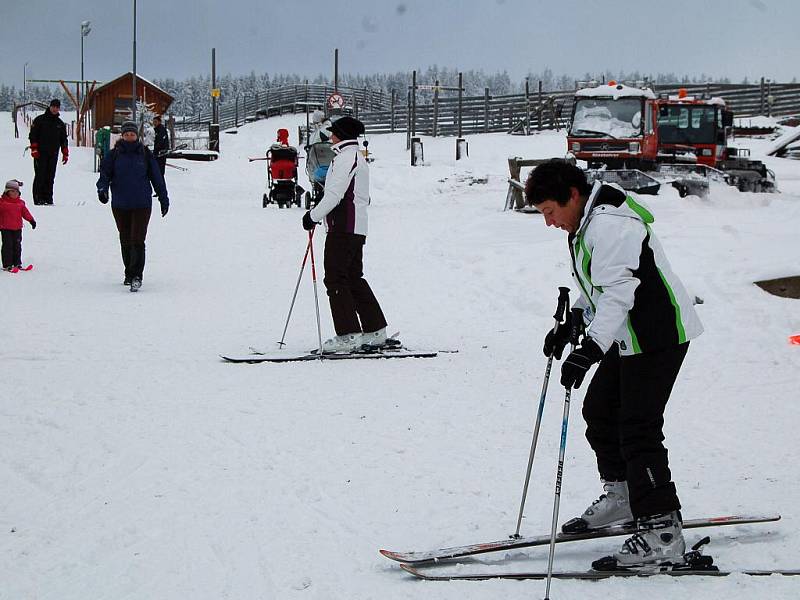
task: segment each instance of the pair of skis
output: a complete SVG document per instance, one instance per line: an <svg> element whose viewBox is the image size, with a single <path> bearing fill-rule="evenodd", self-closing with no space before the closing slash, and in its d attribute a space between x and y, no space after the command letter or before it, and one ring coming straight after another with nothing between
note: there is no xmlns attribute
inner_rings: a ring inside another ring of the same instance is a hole
<svg viewBox="0 0 800 600"><path fill-rule="evenodd" d="M439 566L460 559L486 553L549 545L550 534L530 537L512 538L497 541L425 551L401 552L380 549L382 555L392 560L400 562L403 570L417 578L434 581L503 579L547 579L547 572L466 572L462 569L451 573L432 572L426 567ZM745 569L733 571L723 571L709 565L703 568L694 568L691 563L685 566L670 567L666 566L643 570L585 571L556 572L551 576L558 579L604 579L614 577L647 577L657 575L681 576L702 575L719 577L738 573L755 576L780 575L800 575L800 570L767 570ZM780 514L767 515L737 515L685 520L683 524L683 529L689 529L774 522L780 520ZM636 532L635 526L629 525L571 534L560 533L556 537L556 543L629 535Z"/></svg>
<svg viewBox="0 0 800 600"><path fill-rule="evenodd" d="M239 363L256 364L268 362L275 363L300 362L318 360L383 359L412 358L432 358L445 351L416 351L405 348L400 341L394 338L388 338L385 344L378 348L363 347L358 350L350 352L324 353L321 357L318 351L310 351L295 353L287 351L262 352L250 347L250 354L240 354L220 355L224 361L232 363Z"/></svg>

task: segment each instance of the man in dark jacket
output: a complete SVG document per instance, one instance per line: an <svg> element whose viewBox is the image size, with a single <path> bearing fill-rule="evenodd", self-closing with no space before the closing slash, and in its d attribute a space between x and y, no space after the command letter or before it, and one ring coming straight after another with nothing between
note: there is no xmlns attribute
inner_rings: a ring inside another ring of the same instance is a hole
<svg viewBox="0 0 800 600"><path fill-rule="evenodd" d="M35 175L32 190L34 205L53 205L53 188L58 159L58 151L61 150L63 164L67 163L69 154L66 127L64 123L59 117L60 109L60 103L59 99L53 99L45 112L35 118L30 129L29 137L31 152L34 162Z"/></svg>
<svg viewBox="0 0 800 600"><path fill-rule="evenodd" d="M153 119L153 123L155 134L155 138L153 150L162 176L165 174L166 160L166 155L170 148L170 143L168 131L162 122L161 117L155 116Z"/></svg>
<svg viewBox="0 0 800 600"><path fill-rule="evenodd" d="M101 164L100 175L96 185L100 202L104 204L109 201L109 187L112 194L112 210L119 233L122 256L125 269L124 285L129 285L132 292L138 291L142 284L142 277L145 264L145 240L152 208L152 192L154 187L160 203L162 217L166 216L169 208L168 193L154 156L138 139L138 129L136 123L127 120L121 127L122 137Z"/></svg>

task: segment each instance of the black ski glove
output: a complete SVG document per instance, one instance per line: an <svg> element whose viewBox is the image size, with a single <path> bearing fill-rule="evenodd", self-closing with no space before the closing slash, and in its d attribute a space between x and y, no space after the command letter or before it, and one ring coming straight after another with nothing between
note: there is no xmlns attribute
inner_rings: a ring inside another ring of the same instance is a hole
<svg viewBox="0 0 800 600"><path fill-rule="evenodd" d="M98 198L101 203L104 204L108 203L109 198L108 193L107 191L103 190L98 190Z"/></svg>
<svg viewBox="0 0 800 600"><path fill-rule="evenodd" d="M605 354L592 338L587 336L583 338L581 345L570 353L565 360L562 366L561 373L561 383L566 389L579 388L586 374L593 364L600 362Z"/></svg>
<svg viewBox="0 0 800 600"><path fill-rule="evenodd" d="M310 210L304 214L302 220L303 228L307 231L311 230L315 227L316 223L312 219L310 214Z"/></svg>
<svg viewBox="0 0 800 600"><path fill-rule="evenodd" d="M552 329L548 332L545 338L543 348L543 352L546 357L552 356L557 360L561 359L564 349L569 342L572 324L572 318L571 314L568 310L566 314L566 319L564 323L559 323L554 334Z"/></svg>
<svg viewBox="0 0 800 600"><path fill-rule="evenodd" d="M34 220L30 222L32 230L33 229L36 229L37 224L35 220Z"/></svg>
<svg viewBox="0 0 800 600"><path fill-rule="evenodd" d="M162 217L162 218L166 216L169 210L169 205L162 205L161 211Z"/></svg>

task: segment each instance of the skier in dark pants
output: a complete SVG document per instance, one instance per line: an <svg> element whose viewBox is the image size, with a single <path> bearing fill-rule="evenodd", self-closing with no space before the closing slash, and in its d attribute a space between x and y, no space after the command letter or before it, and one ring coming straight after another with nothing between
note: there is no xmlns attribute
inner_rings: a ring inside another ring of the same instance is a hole
<svg viewBox="0 0 800 600"><path fill-rule="evenodd" d="M161 173L163 178L165 173L166 161L167 159L166 155L170 149L169 132L162 122L161 117L156 116L152 119L155 133L155 137L153 151Z"/></svg>
<svg viewBox="0 0 800 600"><path fill-rule="evenodd" d="M359 150L358 136L364 133L363 123L346 115L334 122L329 128L335 156L327 172L323 198L314 209L306 212L303 218L303 227L308 231L325 218L327 229L324 259L325 274L324 281L327 290L336 336L323 343L323 353L352 351L366 345L380 348L386 341L386 321L379 304L363 275L363 247L366 242L367 228L367 208L369 204L369 166Z"/></svg>
<svg viewBox="0 0 800 600"><path fill-rule="evenodd" d="M62 163L66 165L68 161L69 155L66 126L59 116L60 110L60 103L59 99L53 99L45 112L34 119L30 129L29 136L31 154L34 160L34 168L35 174L32 192L34 205L53 205L53 189L58 159L59 148L62 154Z"/></svg>
<svg viewBox="0 0 800 600"><path fill-rule="evenodd" d="M122 137L102 162L97 187L99 201L104 204L109 201L109 186L112 194L111 206L119 233L122 256L125 269L124 285L129 285L132 292L138 291L142 284L142 277L145 264L145 240L152 207L152 192L154 187L160 203L162 217L166 216L169 208L169 198L163 178L153 155L138 139L137 124L127 120L121 127Z"/></svg>
<svg viewBox="0 0 800 600"><path fill-rule="evenodd" d="M561 370L561 382L566 388L579 387L591 366L600 363L587 389L582 412L587 425L586 437L595 453L605 492L579 517L564 523L563 532L576 532L636 521L637 531L612 558L613 565L624 567L683 562L685 548L679 504L663 441L664 410L690 343L703 330L687 291L672 270L651 226L654 218L635 195L615 185L599 183L589 186L582 170L563 160L553 160L537 167L528 178L525 190L526 200L543 214L546 224L568 231L572 273L582 296L576 306L584 309L587 327L581 344L566 358ZM568 340L569 323L546 336L544 353L560 358Z"/></svg>

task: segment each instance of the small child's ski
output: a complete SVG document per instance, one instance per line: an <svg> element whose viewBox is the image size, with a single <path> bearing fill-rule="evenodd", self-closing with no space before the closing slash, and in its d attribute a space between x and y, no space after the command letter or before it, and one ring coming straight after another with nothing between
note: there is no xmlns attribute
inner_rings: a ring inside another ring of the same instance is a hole
<svg viewBox="0 0 800 600"><path fill-rule="evenodd" d="M20 266L21 267L15 267L11 272L15 273L23 271L31 271L33 268L33 266L34 265L30 264L24 267Z"/></svg>

